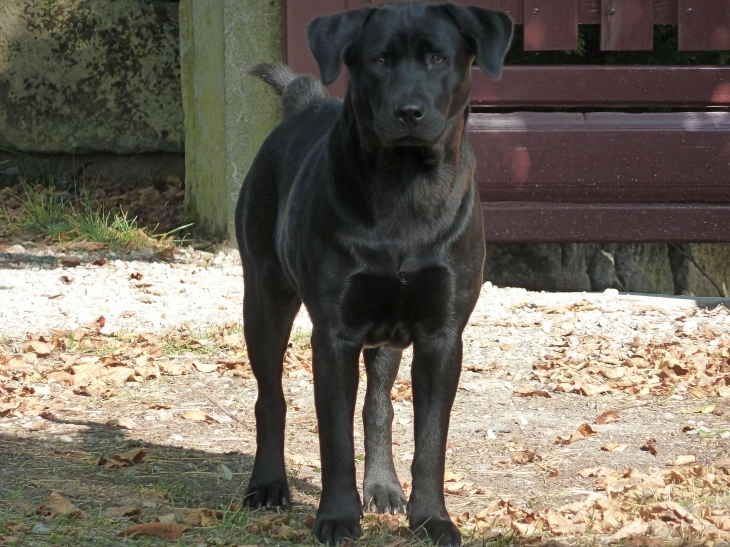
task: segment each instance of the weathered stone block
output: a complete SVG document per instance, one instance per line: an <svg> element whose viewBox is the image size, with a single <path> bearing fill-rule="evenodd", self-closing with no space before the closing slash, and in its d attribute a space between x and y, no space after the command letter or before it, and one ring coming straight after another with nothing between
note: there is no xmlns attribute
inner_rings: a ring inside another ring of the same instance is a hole
<svg viewBox="0 0 730 547"><path fill-rule="evenodd" d="M0 147L31 152L103 152L126 153L155 152L183 152L184 132L180 82L178 4L173 2L142 0L1 0L0 5Z"/></svg>
<svg viewBox="0 0 730 547"><path fill-rule="evenodd" d="M488 244L484 279L501 286L523 287L532 290L561 291L602 291L609 287L628 292L705 296L719 296L718 291L705 275L698 270L686 256L691 256L725 293L730 285L730 244L696 244L684 245L650 244L585 244L568 243L564 244Z"/></svg>

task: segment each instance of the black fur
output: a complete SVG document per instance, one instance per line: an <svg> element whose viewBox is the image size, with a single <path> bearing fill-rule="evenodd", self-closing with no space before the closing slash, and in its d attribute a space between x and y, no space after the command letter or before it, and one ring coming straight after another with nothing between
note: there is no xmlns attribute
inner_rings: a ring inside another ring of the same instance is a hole
<svg viewBox="0 0 730 547"><path fill-rule="evenodd" d="M298 109L329 97L327 90L320 80L308 74L297 76L287 65L261 63L248 70L250 74L258 77L273 87L282 98L284 117L288 117Z"/></svg>
<svg viewBox="0 0 730 547"><path fill-rule="evenodd" d="M282 362L295 315L303 301L313 322L312 344L315 402L319 426L323 490L313 532L320 541L331 544L360 536L360 511L408 512L412 530L443 545L459 545L461 536L449 517L444 504L443 483L449 416L458 385L462 354L461 335L479 295L485 251L480 202L474 181L475 159L466 134L472 63L476 61L489 75L497 76L511 36L511 20L498 12L449 4L410 2L346 12L314 20L308 27L308 39L325 83L335 80L344 62L349 67L350 83L344 103L327 97L323 87L309 76L295 77L288 68L262 65L253 70L283 95L287 117L264 142L244 182L236 211L236 234L243 264L245 285L244 318L246 343L260 394L256 403L257 453L244 503L252 507L289 505L290 499L284 463L284 432L286 405L281 382ZM415 441L411 496L407 503L392 461L390 395L403 349L414 344L412 371ZM353 418L362 352L368 378L363 415L365 430L365 474L361 501L355 480Z"/></svg>

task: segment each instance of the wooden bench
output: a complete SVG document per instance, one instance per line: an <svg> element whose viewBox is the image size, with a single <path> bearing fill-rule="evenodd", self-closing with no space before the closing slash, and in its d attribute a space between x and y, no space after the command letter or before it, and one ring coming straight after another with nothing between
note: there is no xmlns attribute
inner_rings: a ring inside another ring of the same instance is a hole
<svg viewBox="0 0 730 547"><path fill-rule="evenodd" d="M478 160L477 179L483 204L486 240L494 242L729 242L730 234L730 66L620 66L572 65L568 66L507 66L500 81L492 81L475 69L469 132ZM457 2L509 12L524 34L525 51L569 50L578 48L578 24L601 24L601 50L652 50L654 24L678 25L678 50L730 50L730 0L471 0ZM286 59L295 71L319 74L306 42L305 26L313 17L351 8L384 4L385 0L286 0ZM343 95L347 81L345 74L331 87L333 93ZM633 113L658 107L673 111L655 113Z"/></svg>

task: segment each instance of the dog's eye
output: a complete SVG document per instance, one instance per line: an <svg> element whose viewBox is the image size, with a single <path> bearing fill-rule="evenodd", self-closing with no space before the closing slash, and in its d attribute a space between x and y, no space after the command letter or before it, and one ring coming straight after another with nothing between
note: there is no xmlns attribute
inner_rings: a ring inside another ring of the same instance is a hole
<svg viewBox="0 0 730 547"><path fill-rule="evenodd" d="M385 66L386 62L386 61L385 57L381 56L375 59L375 63L380 67Z"/></svg>
<svg viewBox="0 0 730 547"><path fill-rule="evenodd" d="M438 65L444 63L445 59L443 56L437 55L432 55L431 60L432 63Z"/></svg>

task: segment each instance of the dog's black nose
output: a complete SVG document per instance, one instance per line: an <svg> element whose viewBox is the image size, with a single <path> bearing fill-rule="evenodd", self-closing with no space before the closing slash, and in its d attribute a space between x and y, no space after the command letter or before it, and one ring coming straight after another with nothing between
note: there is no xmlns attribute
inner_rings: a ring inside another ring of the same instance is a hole
<svg viewBox="0 0 730 547"><path fill-rule="evenodd" d="M415 124L421 121L425 114L425 106L422 104L412 102L402 106L396 107L395 115L399 120L400 122L411 125Z"/></svg>

